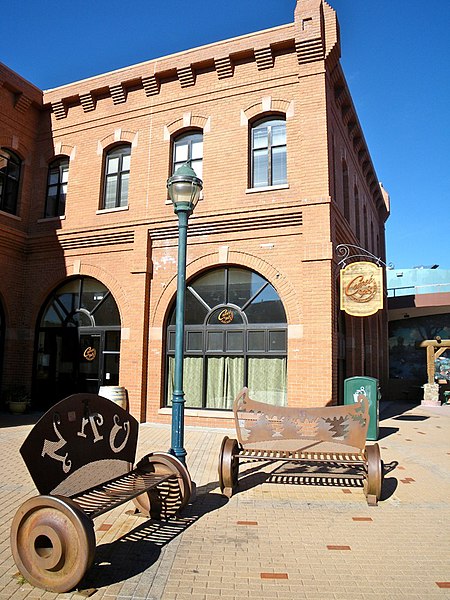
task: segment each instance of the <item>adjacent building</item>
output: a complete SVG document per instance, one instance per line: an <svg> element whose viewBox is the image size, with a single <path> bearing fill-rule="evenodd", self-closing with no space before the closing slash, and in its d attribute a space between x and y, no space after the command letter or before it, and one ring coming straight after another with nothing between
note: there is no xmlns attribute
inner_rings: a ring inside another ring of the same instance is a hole
<svg viewBox="0 0 450 600"><path fill-rule="evenodd" d="M185 383L187 424L228 424L232 399L245 383L255 399L290 405L324 405L342 401L343 379L355 375L369 375L387 382L387 309L367 318L350 317L339 310L339 274L336 245L354 244L385 260L384 226L389 213L389 199L377 177L340 63L339 27L335 12L325 0L297 0L292 23L153 60L46 91L40 90L0 64L0 341L2 388L21 383L31 391L33 407L45 408L76 391L97 392L100 385L121 385L128 390L131 411L143 421L169 422L174 346L174 303L176 290L177 220L167 195L166 180L180 164L188 160L205 185L198 206L190 219L188 236Z"/></svg>

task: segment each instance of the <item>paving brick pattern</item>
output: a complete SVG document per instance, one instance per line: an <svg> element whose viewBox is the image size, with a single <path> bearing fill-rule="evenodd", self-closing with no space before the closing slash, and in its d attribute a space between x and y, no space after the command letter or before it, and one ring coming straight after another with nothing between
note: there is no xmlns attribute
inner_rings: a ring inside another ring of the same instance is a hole
<svg viewBox="0 0 450 600"><path fill-rule="evenodd" d="M306 477L300 481L290 470L284 478L269 477L280 466L249 463L242 467L241 489L229 502L220 495L217 485L217 456L224 431L188 427L185 434L189 468L197 486L197 499L177 520L166 523L152 522L132 514L130 503L96 519L97 551L94 565L82 583L80 591L59 595L34 588L20 578L11 556L9 541L10 522L20 502L37 493L17 450L31 427L32 416L17 417L1 416L0 461L0 598L79 599L92 592L94 598L146 599L150 600L283 599L351 600L450 599L450 407L434 408L388 403L382 408L379 442L386 468L384 498L378 507L367 507L362 489L356 485L342 488L329 479L321 486L314 486ZM170 444L170 430L166 425L141 425L138 457L151 450L167 450Z"/></svg>

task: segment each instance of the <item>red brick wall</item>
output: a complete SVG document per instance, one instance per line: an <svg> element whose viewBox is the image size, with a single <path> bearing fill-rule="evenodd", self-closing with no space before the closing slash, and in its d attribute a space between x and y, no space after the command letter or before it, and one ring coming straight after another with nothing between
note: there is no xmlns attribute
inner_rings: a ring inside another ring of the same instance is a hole
<svg viewBox="0 0 450 600"><path fill-rule="evenodd" d="M384 253L384 221L387 214L366 172L373 170L357 119L349 137L348 116L335 89L344 86L344 100L355 113L338 65L339 45L334 11L320 2L311 2L296 17L311 19L322 28L319 10L325 10L324 42L310 61L303 53L309 34L299 33L298 23L193 50L65 86L46 93L40 113L33 107L19 118L7 116L12 132L19 131L28 171L21 195L24 205L22 222L13 221L14 235L22 240L16 249L1 247L0 264L9 284L0 293L10 323L6 351L5 374L31 380L34 329L40 308L49 293L69 275L87 275L97 278L110 289L119 307L122 327L120 382L129 392L132 412L143 420L169 422L170 416L159 412L163 399L164 334L165 320L176 291L177 220L167 200L166 182L170 169L171 136L191 127L200 127L204 134L204 193L190 221L187 276L192 278L208 268L229 264L252 268L270 281L278 291L288 315L288 400L291 405L322 405L336 402L338 395L338 362L335 244L356 242L354 206L349 224L344 220L340 158L346 155L351 185L357 180L361 196L380 239L380 253ZM287 119L288 188L248 193L248 168L249 123L260 115L282 113ZM103 151L120 140L132 143L128 210L98 212L101 195ZM59 153L70 157L66 216L62 219L43 220L48 162ZM361 369L361 340L357 322L348 325L348 375ZM186 418L187 423L222 426L226 421L206 415ZM23 346L26 360L20 367L13 357L20 345L11 338L28 336ZM378 349L370 354L371 371L383 375L385 367L380 362ZM146 96L147 78L156 74L156 87ZM193 78L185 80L176 70L190 66ZM214 61L225 57L225 68ZM0 214L1 224L12 219ZM356 133L363 141L354 143Z"/></svg>

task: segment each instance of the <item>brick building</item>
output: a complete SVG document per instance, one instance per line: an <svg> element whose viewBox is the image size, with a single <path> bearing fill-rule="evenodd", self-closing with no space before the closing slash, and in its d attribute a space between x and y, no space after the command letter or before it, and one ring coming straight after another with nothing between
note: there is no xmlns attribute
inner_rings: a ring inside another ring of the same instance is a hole
<svg viewBox="0 0 450 600"><path fill-rule="evenodd" d="M245 382L256 398L294 405L323 405L341 400L343 378L362 373L385 380L387 372L386 311L364 319L345 316L339 310L336 246L341 243L361 245L384 260L384 225L389 213L389 198L379 184L340 64L339 28L335 12L325 0L297 0L293 23L150 61L43 92L0 64L0 339L2 388L20 382L32 391L33 406L43 408L76 391L97 391L100 384L127 387L132 412L145 421L170 421L170 384L173 365L173 312L176 287L177 220L167 196L166 179L187 158L205 184L201 198L189 222L187 265L186 357L185 368L186 422L202 425L225 423L231 399Z"/></svg>

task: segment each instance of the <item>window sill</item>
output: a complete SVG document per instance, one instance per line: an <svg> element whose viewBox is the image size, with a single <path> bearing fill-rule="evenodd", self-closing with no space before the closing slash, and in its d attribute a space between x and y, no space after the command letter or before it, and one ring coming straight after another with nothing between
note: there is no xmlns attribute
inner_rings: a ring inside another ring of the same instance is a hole
<svg viewBox="0 0 450 600"><path fill-rule="evenodd" d="M200 409L185 409L184 412L185 416L190 417L217 418L222 419L226 419L230 420L234 418L233 410L225 411L212 410ZM158 414L165 415L172 415L172 408L168 407L158 409Z"/></svg>
<svg viewBox="0 0 450 600"><path fill-rule="evenodd" d="M6 216L14 220L21 221L22 221L22 218L17 215L1 210L0 209L0 214L4 216Z"/></svg>
<svg viewBox="0 0 450 600"><path fill-rule="evenodd" d="M96 215L101 214L118 212L127 211L129 210L129 205L122 207L111 208L105 209L100 209L96 211Z"/></svg>
<svg viewBox="0 0 450 600"><path fill-rule="evenodd" d="M245 194L253 193L271 191L273 191L285 189L289 189L289 184L281 184L283 185L269 186L265 186L253 188L250 188L246 189Z"/></svg>
<svg viewBox="0 0 450 600"><path fill-rule="evenodd" d="M49 217L45 217L37 220L37 223L50 222L61 221L66 219L65 215L61 215L59 216Z"/></svg>

